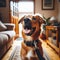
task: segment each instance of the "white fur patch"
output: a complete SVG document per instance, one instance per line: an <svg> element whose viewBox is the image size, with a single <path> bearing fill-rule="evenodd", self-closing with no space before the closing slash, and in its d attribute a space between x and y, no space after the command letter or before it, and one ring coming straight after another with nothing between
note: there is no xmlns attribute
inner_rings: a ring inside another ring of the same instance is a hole
<svg viewBox="0 0 60 60"><path fill-rule="evenodd" d="M31 49L26 56L29 60L30 60L30 57L33 57L33 51Z"/></svg>

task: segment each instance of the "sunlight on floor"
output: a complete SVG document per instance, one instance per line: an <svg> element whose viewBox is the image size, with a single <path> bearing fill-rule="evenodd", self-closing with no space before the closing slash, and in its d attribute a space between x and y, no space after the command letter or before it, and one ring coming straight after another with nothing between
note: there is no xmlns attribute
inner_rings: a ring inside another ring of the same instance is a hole
<svg viewBox="0 0 60 60"><path fill-rule="evenodd" d="M13 47L19 45L17 46L21 45L21 42L23 41L17 41L15 40L13 44Z"/></svg>
<svg viewBox="0 0 60 60"><path fill-rule="evenodd" d="M19 37L22 37L22 24L19 24Z"/></svg>

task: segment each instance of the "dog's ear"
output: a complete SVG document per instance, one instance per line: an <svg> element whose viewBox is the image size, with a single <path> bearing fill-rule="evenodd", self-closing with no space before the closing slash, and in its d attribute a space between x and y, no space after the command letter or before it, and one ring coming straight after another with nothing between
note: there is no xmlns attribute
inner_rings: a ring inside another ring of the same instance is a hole
<svg viewBox="0 0 60 60"><path fill-rule="evenodd" d="M37 15L36 18L41 24L44 23L45 23L45 22L42 17L41 17Z"/></svg>
<svg viewBox="0 0 60 60"><path fill-rule="evenodd" d="M21 18L18 22L18 24L22 22L24 20L25 16L21 17Z"/></svg>

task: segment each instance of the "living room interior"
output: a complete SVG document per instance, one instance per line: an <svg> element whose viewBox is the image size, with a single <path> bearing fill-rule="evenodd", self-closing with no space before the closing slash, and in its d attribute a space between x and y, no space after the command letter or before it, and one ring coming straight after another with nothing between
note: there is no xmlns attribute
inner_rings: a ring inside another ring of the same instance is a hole
<svg viewBox="0 0 60 60"><path fill-rule="evenodd" d="M18 40L23 40L21 32L22 28L21 24L18 24L19 21L22 16L32 14L32 15L35 14L39 14L46 22L46 24L44 24L40 27L43 27L41 28L41 32L39 37L42 43L43 49L44 50L45 50L44 52L47 57L47 60L60 60L60 0L0 0L0 59L3 60L20 60L20 58L17 53L17 56L19 57L15 58L15 56L13 56L13 51L14 51L16 50L15 46L16 48L16 45L20 45L21 42ZM17 49L19 52L18 48L17 46ZM12 59L12 55L13 57Z"/></svg>

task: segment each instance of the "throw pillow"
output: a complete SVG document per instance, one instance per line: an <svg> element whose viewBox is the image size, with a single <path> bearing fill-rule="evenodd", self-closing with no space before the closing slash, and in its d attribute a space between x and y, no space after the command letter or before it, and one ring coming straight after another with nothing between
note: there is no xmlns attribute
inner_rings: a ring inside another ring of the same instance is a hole
<svg viewBox="0 0 60 60"><path fill-rule="evenodd" d="M0 31L3 31L7 29L7 28L0 20Z"/></svg>

